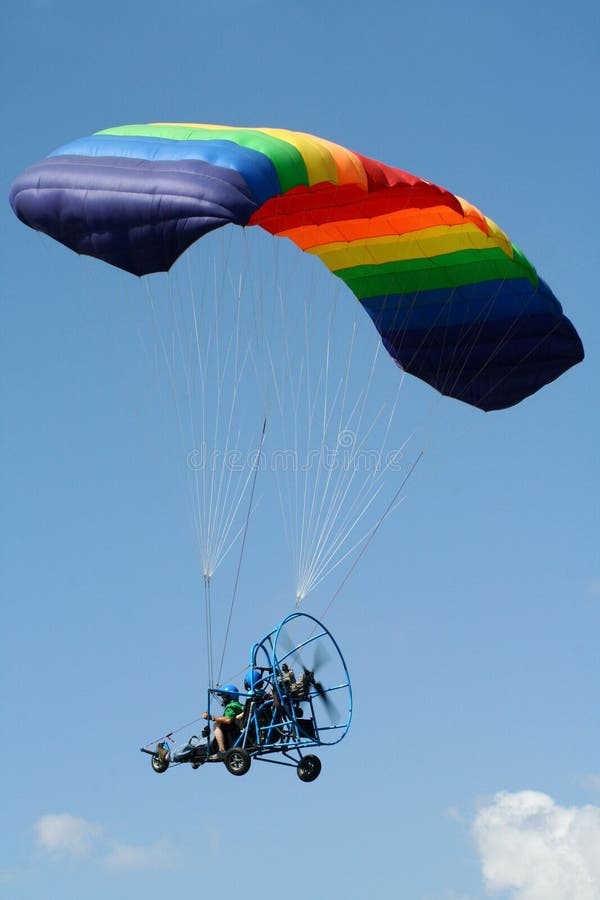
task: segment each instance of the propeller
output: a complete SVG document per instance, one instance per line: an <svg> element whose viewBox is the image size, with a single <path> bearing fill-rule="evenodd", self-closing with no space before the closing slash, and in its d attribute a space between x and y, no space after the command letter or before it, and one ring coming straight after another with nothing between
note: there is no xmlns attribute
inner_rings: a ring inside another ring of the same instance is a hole
<svg viewBox="0 0 600 900"><path fill-rule="evenodd" d="M325 705L328 706L332 703L331 699L320 681L317 680L316 673L330 659L329 655L321 644L317 644L314 653L311 669L303 665L304 676L314 688L318 696L322 698Z"/></svg>
<svg viewBox="0 0 600 900"><path fill-rule="evenodd" d="M329 714L333 716L333 715L337 714L337 709L328 691L323 686L321 682L316 680L315 672L303 667L305 678L314 689L316 693L322 701Z"/></svg>
<svg viewBox="0 0 600 900"><path fill-rule="evenodd" d="M292 645L288 634L279 636L283 638L282 643L287 652L288 658L294 666L300 666L303 673L303 682L308 686L307 693L312 689L322 702L329 716L333 719L338 715L338 711L329 691L324 686L317 673L331 658L329 654L322 643L317 642L314 647L312 662L310 666L305 665L301 657L301 650L292 650ZM282 668L287 664L283 663Z"/></svg>

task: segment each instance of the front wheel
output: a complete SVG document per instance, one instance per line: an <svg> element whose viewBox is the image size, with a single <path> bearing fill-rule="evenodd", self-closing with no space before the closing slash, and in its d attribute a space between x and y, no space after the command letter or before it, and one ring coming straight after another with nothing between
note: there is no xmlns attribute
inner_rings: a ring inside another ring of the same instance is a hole
<svg viewBox="0 0 600 900"><path fill-rule="evenodd" d="M155 754L151 758L151 763L153 770L157 773L163 773L168 769L169 765L169 761L162 762Z"/></svg>
<svg viewBox="0 0 600 900"><path fill-rule="evenodd" d="M297 776L304 782L312 782L318 777L321 771L321 760L315 755L305 755L300 761L297 766Z"/></svg>
<svg viewBox="0 0 600 900"><path fill-rule="evenodd" d="M251 758L247 751L242 748L232 748L226 752L224 759L224 763L228 771L232 774L238 776L246 774L250 768L251 762Z"/></svg>

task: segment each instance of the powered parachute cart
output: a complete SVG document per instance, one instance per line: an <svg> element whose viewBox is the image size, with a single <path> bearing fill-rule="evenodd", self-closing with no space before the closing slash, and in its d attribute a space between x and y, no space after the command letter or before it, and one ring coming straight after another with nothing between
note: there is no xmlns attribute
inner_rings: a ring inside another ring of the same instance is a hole
<svg viewBox="0 0 600 900"><path fill-rule="evenodd" d="M243 709L229 729L230 746L223 754L215 752L210 742L210 728L205 726L201 737L193 736L181 750L171 749L175 742L170 732L155 747L147 745L140 750L150 755L153 771L161 773L173 766L188 763L195 769L208 763L222 762L230 773L237 776L246 774L255 760L295 767L299 778L306 783L315 780L321 772L321 760L312 752L313 748L339 743L348 732L352 714L352 693L347 667L337 642L323 624L308 614L296 612L288 616L274 629L251 647L250 665L245 678L245 691L238 692ZM208 689L208 720L211 708L225 693L230 700L232 685Z"/></svg>

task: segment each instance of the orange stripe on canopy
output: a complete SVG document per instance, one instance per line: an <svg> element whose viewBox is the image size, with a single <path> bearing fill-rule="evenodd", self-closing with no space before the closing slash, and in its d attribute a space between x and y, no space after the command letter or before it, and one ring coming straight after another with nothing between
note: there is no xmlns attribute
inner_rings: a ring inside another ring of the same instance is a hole
<svg viewBox="0 0 600 900"><path fill-rule="evenodd" d="M339 145L324 139L320 139L321 143L327 148L333 159L338 171L338 184L342 185L347 184L357 184L366 191L368 186L367 176L363 165L359 157L354 153Z"/></svg>
<svg viewBox="0 0 600 900"><path fill-rule="evenodd" d="M409 209L365 219L352 219L326 223L319 225L307 225L279 232L280 236L287 237L303 250L307 250L326 244L340 242L350 242L358 240L408 233L442 225L451 226L472 222L485 233L489 233L486 220L473 206L467 215L462 215L445 205L421 209Z"/></svg>

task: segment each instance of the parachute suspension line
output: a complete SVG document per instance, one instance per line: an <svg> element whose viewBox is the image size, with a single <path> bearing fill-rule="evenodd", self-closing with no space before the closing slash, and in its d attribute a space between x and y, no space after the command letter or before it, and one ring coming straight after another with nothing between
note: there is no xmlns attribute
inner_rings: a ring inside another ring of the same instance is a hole
<svg viewBox="0 0 600 900"><path fill-rule="evenodd" d="M382 490L383 485L379 484L376 488L371 487L371 494L364 495L370 486L364 484L358 497L349 508L337 531L335 538L322 556L309 572L309 582L311 591L317 587L325 577L337 569L356 549L366 538L369 533L363 534L340 556L336 560L336 555L341 551L360 522L369 510ZM392 460L378 472L380 481L392 465ZM414 435L412 433L397 452L401 454ZM357 509L358 503L363 503L362 507Z"/></svg>
<svg viewBox="0 0 600 900"><path fill-rule="evenodd" d="M238 403L238 392L249 362L254 362L251 341L247 345L242 358L240 346L242 297L245 287L245 268L241 270L237 286L232 286L236 294L236 316L234 365L234 375L233 380L234 388L233 399L228 420L225 453L229 453L235 411ZM231 512L230 516L223 523L223 514L220 519L219 528L222 538L219 548L219 554L225 556L237 538L244 530L244 525L240 528L225 551L223 548L226 540L230 535L236 516L253 474L251 466L244 481L240 482L241 488L238 492L233 504L229 504L229 495L233 472L233 466L229 466L229 475L225 495L227 502L221 509L230 508ZM221 495L221 484L219 490L219 499ZM247 257L247 245L244 245ZM225 378L226 366L223 370ZM237 436L238 442L240 437L238 432ZM264 420L266 425L266 415Z"/></svg>
<svg viewBox="0 0 600 900"><path fill-rule="evenodd" d="M197 442L197 430L194 409L195 394L192 363L193 359L193 336L189 337L190 345L186 353L176 302L173 282L169 278L168 283L169 296L171 307L171 314L178 340L180 358L182 362L183 375L185 383L185 395L187 399L187 411L192 449L196 448ZM189 456L186 460L188 478L186 480L190 495L193 524L199 548L203 547L202 524L202 519L199 514L200 502L197 473L194 468L189 465ZM188 287L191 306L195 318L195 298L193 281L191 274L189 256L187 259ZM185 447L185 440L182 433L183 451L189 454L189 445ZM197 477L189 478L190 469ZM206 576L206 567L202 565L204 578ZM175 369L175 355L173 351L173 369ZM198 368L201 369L200 360L198 356ZM184 430L180 424L180 430Z"/></svg>
<svg viewBox="0 0 600 900"><path fill-rule="evenodd" d="M253 478L246 518L243 529L243 534L235 580L229 612L223 646L220 661L217 682L219 685L221 676L234 608L245 547L249 522L252 510L254 496L258 472L260 468L260 462L267 422L265 417L263 424L258 447L254 461L253 472Z"/></svg>
<svg viewBox="0 0 600 900"><path fill-rule="evenodd" d="M216 258L213 262L213 311L216 378L215 384L216 394L215 398L214 427L212 431L212 444L211 461L209 465L210 475L210 487L208 493L207 527L209 538L213 533L213 517L216 470L216 454L220 451L218 447L223 385L222 380L220 337L218 306L219 289L218 284L219 279ZM210 573L213 564L212 547L207 552L207 566ZM224 293L221 288L220 294Z"/></svg>
<svg viewBox="0 0 600 900"><path fill-rule="evenodd" d="M327 309L315 308L316 289L308 287L301 320L291 325L292 304L284 302L282 292L277 292L282 334L275 352L268 342L264 356L268 362L285 447L289 447L291 437L293 471L286 471L290 454L273 461L285 536L290 549L296 581L296 607L300 606L305 596L342 563L363 542L365 535L355 536L360 523L369 512L374 513L376 501L382 490L384 475L397 463L412 436L384 458L405 377L403 372L390 399L373 409L370 401L375 389L375 372L384 352L378 341L372 356L360 346L359 306L354 306L353 322L343 312L344 299L337 291ZM338 343L346 334L346 351L340 355ZM367 452L367 442L374 438L376 450ZM315 357L323 362L314 368ZM286 477L280 475L280 462Z"/></svg>
<svg viewBox="0 0 600 900"><path fill-rule="evenodd" d="M366 381L348 412L347 405L349 383L351 378L357 330L356 309L345 371L336 390L330 390L331 341L333 330L333 314L330 310L325 359L320 444L321 455L325 454L328 433L338 403L337 432L334 437L335 449L328 454L332 459L324 466L317 466L313 477L310 503L303 502L301 525L302 538L297 595L299 601L346 558L356 548L357 543L342 552L355 529L373 504L381 488L381 478L394 460L382 466L381 459L398 401L403 380L401 379L384 432L384 439L371 475L363 478L358 488L354 487L360 467L361 457L366 443L384 412L384 405L365 424L365 415L378 359L381 352L381 344L377 344ZM312 428L316 407L309 404L309 422ZM307 469L311 469L310 460L307 456ZM305 495L308 482L308 477L305 481ZM312 391L306 387L309 398ZM306 348L308 354L308 330Z"/></svg>
<svg viewBox="0 0 600 900"><path fill-rule="evenodd" d="M205 478L206 464L201 467L202 473L202 492L200 488L200 480L197 468L192 468L194 495L195 501L192 505L205 586L205 593L207 597L207 611L210 607L209 600L210 582L206 583L208 574L206 547L206 539L204 529L205 518L203 505L205 496ZM206 381L202 361L202 354L200 348L196 303L190 261L187 256L189 294L193 319L193 337L200 381L201 403L201 452L205 451L206 419L204 399L205 399ZM189 410L193 451L197 450L197 430L194 415L192 398L190 394L189 399ZM212 683L212 662L209 660L209 683ZM207 616L207 635L209 635Z"/></svg>
<svg viewBox="0 0 600 900"><path fill-rule="evenodd" d="M343 532L348 519L361 501L364 484L339 524L338 519L342 513L343 508L356 476L357 470L354 461L378 418L378 413L374 419L371 427L357 446L357 440L359 436L365 407L380 345L378 344L372 363L367 387L364 392L355 434L353 437L349 426L338 433L336 453L340 446L345 449L344 435L350 435L350 443L348 443L349 455L337 480L330 503L330 510L323 520L320 534L315 536L312 549L312 562L308 567L308 581L314 583L314 568L319 563L323 549L332 538L331 548L326 563L335 555L339 546L347 536ZM350 477L343 482L346 468L351 470ZM323 501L327 495L329 480L322 499L321 512L323 508ZM363 514L374 498L367 502ZM346 425L350 426L351 417ZM356 410L357 402L352 412ZM335 527L336 532L331 536ZM357 519L350 530L352 530Z"/></svg>
<svg viewBox="0 0 600 900"><path fill-rule="evenodd" d="M292 461L293 478L285 478L286 498L282 489L283 478L276 477L284 528L292 559L293 570L297 577L300 568L303 549L304 529L300 523L300 509L305 508L308 477L310 469L310 437L312 430L312 417L308 421L306 458L301 460L300 445L300 431L298 423L303 381L306 376L309 384L308 356L307 317L306 309L301 331L304 335L304 349L299 355L299 362L293 365L290 344L291 325L286 324L288 317L281 290L278 295L281 324L281 334L280 345L283 350L285 364L280 382L277 376L277 368L273 360L273 356L269 346L269 361L281 420L284 443L285 447L293 446ZM304 469L305 479L302 507L300 501L301 488L299 476L300 468ZM287 427L290 417L288 411L292 412L292 436L288 435ZM307 392L308 399L307 404L310 411L310 383ZM296 602L298 606L301 599L297 592ZM284 460L284 471L287 460Z"/></svg>
<svg viewBox="0 0 600 900"><path fill-rule="evenodd" d="M246 367L249 356L249 349L244 354L243 359L240 359L240 345L241 281L236 288L236 322L235 329L229 340L221 371L223 378L221 384L221 390L228 371L230 354L233 348L233 361L232 396L227 421L225 439L223 450L223 464L221 468L215 501L215 512L213 517L216 527L216 533L220 536L216 551L217 556L221 555L233 525L237 511L244 495L250 473L243 485L243 489L231 507L229 501L233 475L233 466L228 464L232 435L233 422L238 398L238 392ZM226 468L229 472L225 481L225 472ZM221 511L217 519L216 510ZM225 511L229 508L229 516Z"/></svg>
<svg viewBox="0 0 600 900"><path fill-rule="evenodd" d="M207 665L208 685L214 688L213 673L213 656L212 649L213 645L212 638L212 617L211 594L211 577L205 574L203 578L204 585L205 605L205 626L207 645Z"/></svg>
<svg viewBox="0 0 600 900"><path fill-rule="evenodd" d="M321 501L318 511L316 522L313 527L313 522L315 502L320 484L321 467L317 466L313 489L313 500L310 519L307 526L303 509L302 531L309 538L313 536L310 559L304 554L300 564L298 575L301 580L298 586L298 597L300 601L310 588L311 579L308 573L318 557L318 551L326 532L328 520L335 522L336 516L336 491L331 498L329 494L334 466L329 466L325 485L321 492ZM341 385L342 400L335 438L335 448L334 453L336 456L340 446L345 447L344 439L347 424L342 422L356 336L356 320L352 330L350 348L344 379ZM325 452L325 445L327 437L327 427L331 414L328 414L327 405L328 398L327 394L329 367L332 317L330 312L327 340L326 357L326 387L324 392L321 445L321 453ZM315 533L326 502L329 510L322 525L320 536L316 537ZM338 474L338 487L343 475ZM306 350L308 354L308 342Z"/></svg>
<svg viewBox="0 0 600 900"><path fill-rule="evenodd" d="M312 443L313 422L318 393L316 387L313 392L311 384L311 371L310 362L308 321L309 303L304 305L304 338L305 342L304 357L306 361L306 407L308 415L308 425L306 437L307 447L307 455L310 454ZM300 571L302 571L306 551L305 543L308 536L306 532L306 515L307 495L309 483L308 473L304 483L302 503L302 514L301 537L299 550L300 564ZM298 608L303 597L300 587L297 586L296 598ZM306 471L310 473L310 464L307 458ZM309 294L309 299L313 297L314 287ZM311 282L314 275L311 269ZM298 429L296 420L296 434ZM295 413L297 417L297 407Z"/></svg>
<svg viewBox="0 0 600 900"><path fill-rule="evenodd" d="M418 345L414 348L413 353L402 372L402 380L404 380L412 365L412 362L424 348L433 330L441 324L445 316L447 325L456 293L455 289L451 291L428 328L424 333ZM426 405L420 422L415 424L412 437L418 431L423 431L425 442L431 437L432 424L434 412L438 409L446 391L447 383L442 388L432 393L430 401ZM416 308L421 292L416 291L408 308L404 309L397 309L392 322L391 330L396 332L400 338L398 346L402 347L406 333L406 328L398 327L398 319L401 314L404 319ZM443 354L440 354L440 360L437 374L439 378ZM443 347L445 347L446 337L444 331ZM456 345L451 358L454 359L456 351ZM473 328L472 324L466 326L467 330Z"/></svg>
<svg viewBox="0 0 600 900"><path fill-rule="evenodd" d="M283 374L278 377L278 369L268 337L266 349L269 363L269 379L273 383L279 415L284 453L282 465L284 473L288 463L287 448L293 448L291 462L293 477L278 477L277 464L273 461L285 535L288 543L294 572L298 570L299 529L297 516L298 512L299 477L298 438L298 391L294 393L294 368L291 361L289 341L289 330L286 324L288 316L281 286L278 284L276 292L280 331L278 343L283 356ZM304 373L304 360L301 356L298 366L297 384L299 385ZM290 409L292 413L292 436L288 430L289 416ZM283 496L282 481L285 481L286 493L286 501Z"/></svg>
<svg viewBox="0 0 600 900"><path fill-rule="evenodd" d="M312 504L308 524L308 532L312 537L311 556L305 558L301 571L307 573L305 579L306 587L305 594L309 585L314 586L314 578L310 576L318 560L324 540L328 539L350 485L352 478L338 504L337 500L344 472L339 473L333 495L330 499L330 487L332 482L334 466L328 466L327 476L324 487L320 490L321 468L317 467L317 476L314 481ZM331 356L331 336L334 317L330 314L327 338L325 383L323 397L322 434L321 442L322 452L324 451L328 431L338 397L342 392L342 400L335 438L334 458L337 458L340 447L344 449L348 447L347 437L351 434L347 429L347 423L342 422L356 334L356 317L353 325L348 363L346 367L344 380L338 385L338 390L329 402L329 372ZM321 501L316 509L317 494L320 494ZM325 513L325 503L329 505L329 512ZM320 525L322 529L317 533Z"/></svg>
<svg viewBox="0 0 600 900"><path fill-rule="evenodd" d="M205 586L207 625L207 639L210 640L208 626L210 615L210 566L206 532L206 518L204 504L205 492L206 464L199 466L202 473L202 490L200 490L198 468L191 466L194 500L192 507ZM187 262L189 299L193 321L192 344L191 351L195 353L201 393L200 408L202 412L201 429L201 453L207 453L205 411L206 373L204 369L203 356L200 346L195 292L189 256ZM194 381L191 377L191 356L189 367L184 369L191 443L193 450L197 452L197 430L195 413L196 397ZM210 346L213 334L209 332L206 354L210 354ZM173 305L173 315L177 319L173 295L171 294ZM181 341L181 357L185 360L183 342ZM200 292L202 306L205 291Z"/></svg>
<svg viewBox="0 0 600 900"><path fill-rule="evenodd" d="M181 358L184 359L184 351L179 318L177 311L172 281L168 279L168 290L171 308L171 315L173 331L171 337L170 348L168 348L164 331L159 322L149 279L145 279L146 289L152 313L155 330L158 336L168 375L175 410L182 449L186 453L186 439L177 381L177 357L175 346L175 335L177 337ZM210 579L203 565L206 629L208 645L208 664L209 684L212 677L211 620ZM192 521L199 547L203 547L202 518L199 514L200 502L197 476L194 481L195 497L192 491L189 480L186 479L191 496ZM188 410L192 441L192 446L195 446L195 425L193 411L193 386L190 372L191 362L183 367L188 405ZM188 258L189 290L195 317L195 307L192 278Z"/></svg>
<svg viewBox="0 0 600 900"><path fill-rule="evenodd" d="M413 473L424 454L424 450L421 450L408 471L401 484L378 520L371 530L364 542L360 551L344 576L331 598L328 604L324 609L319 618L322 620L329 610L339 595L368 548L380 527L389 514L395 507L402 491Z"/></svg>
<svg viewBox="0 0 600 900"><path fill-rule="evenodd" d="M146 291L151 310L154 327L155 331L158 336L163 357L167 370L169 383L171 390L173 404L175 409L181 445L185 452L185 438L182 415L179 401L174 364L174 360L170 357L168 352L164 334L159 322L149 279L145 279L145 283Z"/></svg>
<svg viewBox="0 0 600 900"><path fill-rule="evenodd" d="M245 465L236 464L235 455L240 435L233 434L240 390L251 355L251 346L242 344L241 308L245 273L241 272L237 284L223 273L229 271L229 265L218 266L213 258L212 274L207 277L213 287L201 292L199 304L195 299L194 282L191 273L188 255L188 268L190 307L190 348L195 355L199 384L195 387L193 379L187 377L190 428L197 464L189 467L194 488L196 532L198 536L203 575L211 577L241 533L241 528L236 532L237 516L252 474ZM220 327L220 315L225 310L233 326L228 330ZM229 251L221 235L222 246L219 256L228 260ZM195 420L197 405L201 415L199 435Z"/></svg>
<svg viewBox="0 0 600 900"><path fill-rule="evenodd" d="M179 320L176 307L172 280L168 278L167 283L171 309L172 330L170 344L168 349L164 328L160 326L149 279L145 279L146 289L152 313L154 325L160 344L169 379L174 407L176 414L181 444L183 451L187 451L185 432L177 382L177 360L180 356L184 361L184 351ZM194 445L194 422L191 408L192 402L192 392L190 370L191 363L187 366L183 365L183 372L186 384L186 392L188 403L190 424ZM191 503L193 524L199 545L202 546L202 537L199 528L199 519L197 511L199 500L196 485L196 493L195 502ZM176 354L175 338L176 336L180 354ZM190 295L193 299L193 290L190 277ZM191 493L190 485L188 480L188 489Z"/></svg>
<svg viewBox="0 0 600 900"><path fill-rule="evenodd" d="M297 572L297 543L292 536L292 532L296 532L293 521L288 513L294 508L292 501L292 490L289 477L285 481L287 488L287 506L283 496L282 483L283 479L279 477L273 460L273 467L275 471L275 481L278 492L284 533L292 562L293 571ZM275 365L270 345L267 341L266 352L268 358L271 379L274 386L275 397L282 427L283 446L287 447L284 405L284 397L277 378ZM296 469L298 464L297 459L293 459L292 464ZM281 464L285 466L287 461L284 457Z"/></svg>
<svg viewBox="0 0 600 900"><path fill-rule="evenodd" d="M271 376L278 408L281 427L282 449L286 451L288 447L297 448L295 426L294 427L294 439L290 442L288 428L290 408L294 413L295 422L295 401L293 395L288 399L287 393L291 394L292 372L286 326L287 312L283 297L283 290L278 278L276 285L276 306L279 312L279 344L283 358L283 374L278 378L279 367L274 357L271 344L267 337L267 351ZM283 498L282 487L282 479L278 477L277 468L274 462L275 475L285 535L291 554L293 568L295 572L297 563L297 524L289 512L296 509L292 499L298 488L297 458L293 457L291 462L294 479L286 478L287 508ZM284 470L287 464L287 458L283 457L281 462ZM304 360L300 360L300 369Z"/></svg>

